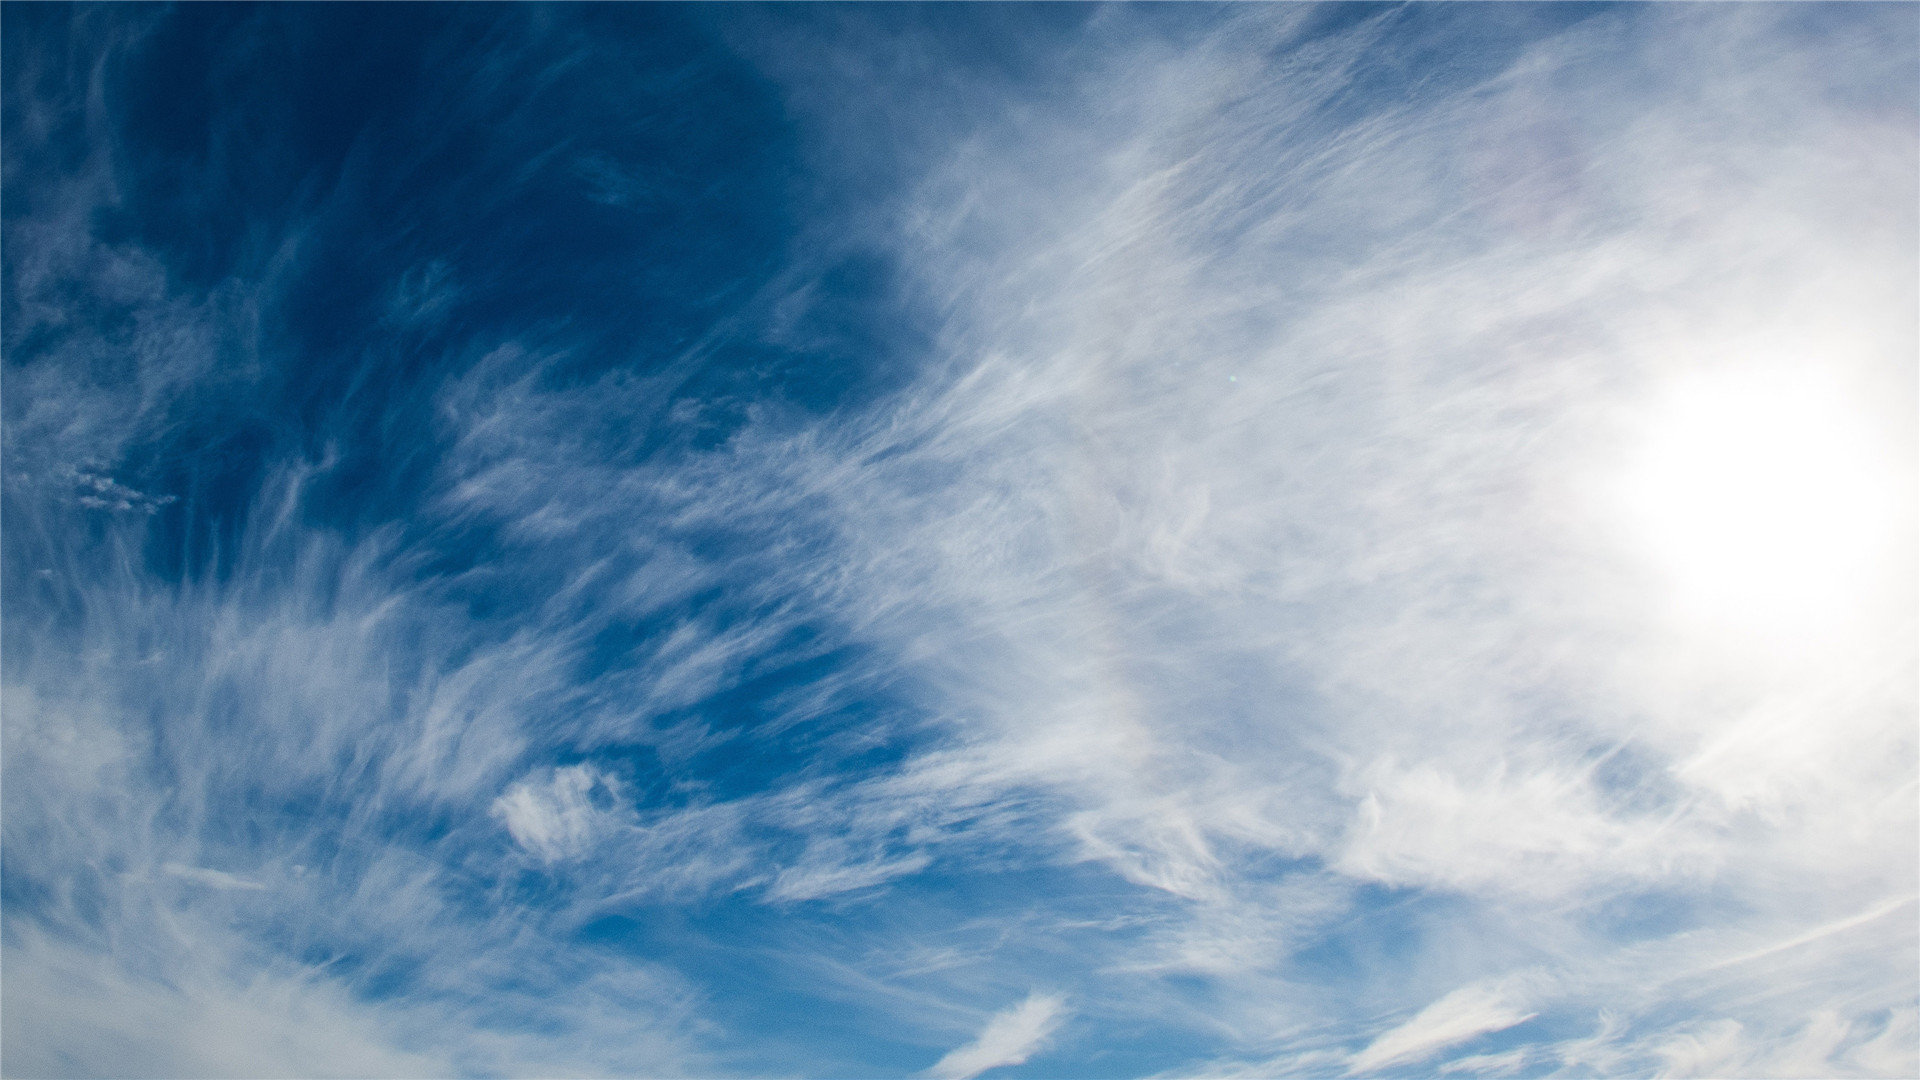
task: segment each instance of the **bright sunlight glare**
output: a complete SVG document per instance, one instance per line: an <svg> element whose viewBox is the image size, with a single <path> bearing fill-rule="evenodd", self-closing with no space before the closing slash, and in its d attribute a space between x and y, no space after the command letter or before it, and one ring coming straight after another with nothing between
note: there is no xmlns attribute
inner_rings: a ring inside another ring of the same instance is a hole
<svg viewBox="0 0 1920 1080"><path fill-rule="evenodd" d="M1891 526L1887 478L1862 430L1862 418L1835 388L1806 373L1774 370L1702 375L1676 383L1651 409L1641 443L1622 476L1621 495L1633 540L1660 576L1681 614L1773 636L1813 631L1848 617L1870 586Z"/></svg>

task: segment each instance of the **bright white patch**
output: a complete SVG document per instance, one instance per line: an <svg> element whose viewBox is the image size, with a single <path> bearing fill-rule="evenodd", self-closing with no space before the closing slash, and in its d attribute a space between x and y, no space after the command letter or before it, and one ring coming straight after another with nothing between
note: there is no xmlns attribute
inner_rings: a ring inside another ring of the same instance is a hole
<svg viewBox="0 0 1920 1080"><path fill-rule="evenodd" d="M1706 859L1656 819L1632 819L1608 812L1587 780L1570 771L1535 768L1500 769L1467 778L1430 766L1402 768L1384 762L1367 769L1362 779L1366 786L1337 865L1349 875L1394 885L1551 896L1573 893L1598 877L1656 877L1683 853Z"/></svg>
<svg viewBox="0 0 1920 1080"><path fill-rule="evenodd" d="M1510 980L1494 984L1474 984L1457 989L1422 1010L1410 1020L1380 1036L1354 1058L1348 1074L1369 1073L1391 1063L1419 1060L1447 1046L1458 1044L1479 1035L1513 1027L1536 1014L1522 1011Z"/></svg>
<svg viewBox="0 0 1920 1080"><path fill-rule="evenodd" d="M555 770L547 784L522 779L493 803L492 813L503 822L515 841L548 862L581 851L593 837L602 813L590 798L595 787L604 786L610 795L614 793L614 780L585 763Z"/></svg>
<svg viewBox="0 0 1920 1080"><path fill-rule="evenodd" d="M966 1080L992 1068L1023 1063L1047 1041L1063 1019L1063 1003L1060 998L1034 993L1018 1006L995 1014L975 1040L947 1054L929 1070L927 1075L945 1080Z"/></svg>
<svg viewBox="0 0 1920 1080"><path fill-rule="evenodd" d="M1621 476L1620 494L1632 535L1663 578L1682 617L1754 634L1802 637L1846 617L1859 603L1891 541L1894 502L1889 479L1862 432L1867 418L1832 387L1807 372L1759 369L1682 379L1652 408L1641 444Z"/></svg>

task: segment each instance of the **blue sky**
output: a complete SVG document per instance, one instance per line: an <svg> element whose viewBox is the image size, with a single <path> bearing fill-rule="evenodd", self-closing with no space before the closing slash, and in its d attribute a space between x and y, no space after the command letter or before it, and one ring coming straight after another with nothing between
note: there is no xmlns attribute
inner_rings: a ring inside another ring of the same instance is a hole
<svg viewBox="0 0 1920 1080"><path fill-rule="evenodd" d="M6 6L3 49L4 590L3 1061L14 1076L1913 1076L1920 1068L1914 461L1920 281L1920 12L1908 5Z"/></svg>

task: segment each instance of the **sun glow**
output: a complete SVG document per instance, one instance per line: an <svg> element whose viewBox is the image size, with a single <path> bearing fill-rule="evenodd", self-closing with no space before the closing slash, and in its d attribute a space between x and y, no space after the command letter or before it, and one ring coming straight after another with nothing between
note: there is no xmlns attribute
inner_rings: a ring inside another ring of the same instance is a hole
<svg viewBox="0 0 1920 1080"><path fill-rule="evenodd" d="M1888 474L1865 434L1863 410L1851 406L1836 388L1805 372L1745 371L1690 378L1673 386L1651 409L1637 449L1620 476L1620 501L1633 542L1662 580L1679 615L1771 636L1816 632L1850 617L1867 598L1889 551L1893 504Z"/></svg>

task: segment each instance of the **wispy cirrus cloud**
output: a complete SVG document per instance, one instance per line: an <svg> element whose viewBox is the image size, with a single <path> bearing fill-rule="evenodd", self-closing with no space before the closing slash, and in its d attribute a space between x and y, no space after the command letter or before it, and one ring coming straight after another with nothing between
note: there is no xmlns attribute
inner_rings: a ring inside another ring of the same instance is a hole
<svg viewBox="0 0 1920 1080"><path fill-rule="evenodd" d="M1032 782L1059 800L1062 832L1084 856L1210 912L1259 894L1236 886L1263 857L1323 859L1351 880L1471 896L1539 931L1533 958L1578 969L1606 936L1571 945L1567 906L1653 892L1700 902L1791 879L1808 858L1873 890L1906 891L1911 867L1840 838L1909 837L1910 711L1910 616L1851 594L1851 655L1798 667L1761 651L1718 652L1712 631L1664 622L1630 544L1587 500L1635 404L1687 371L1798 354L1841 374L1888 448L1911 433L1905 420L1864 403L1910 395L1908 305L1882 305L1881 282L1912 279L1910 259L1877 238L1910 233L1911 214L1885 197L1910 183L1887 120L1777 82L1812 40L1754 13L1673 14L1646 23L1600 19L1540 40L1485 77L1341 124L1325 104L1395 40L1382 18L1267 61L1254 40L1282 49L1299 27L1255 13L1153 65L1126 65L1128 91L1089 64L1083 110L977 130L902 215L909 261L950 312L937 368L865 445L818 465L821 489L848 492L845 534L874 560L847 596L856 620L920 606L928 670L976 742L977 774ZM1774 895L1782 919L1835 913L1836 893ZM1847 31L1820 43L1874 70L1873 47ZM1671 65L1679 39L1715 42L1701 65ZM1625 86L1625 69L1658 72L1654 82ZM1250 950L1243 978L1274 953ZM846 459L875 462L870 484Z"/></svg>
<svg viewBox="0 0 1920 1080"><path fill-rule="evenodd" d="M952 1080L966 1080L990 1069L1023 1063L1042 1046L1064 1020L1064 1005L1060 998L1034 993L1018 1005L993 1015L975 1040L948 1053L928 1071L927 1075Z"/></svg>
<svg viewBox="0 0 1920 1080"><path fill-rule="evenodd" d="M1380 1035L1355 1056L1348 1070L1349 1074L1372 1074L1385 1065L1420 1061L1445 1048L1491 1032L1502 1031L1533 1018L1537 1013L1519 1011L1525 1006L1515 981L1496 984L1477 984L1459 988L1427 1006L1404 1023Z"/></svg>
<svg viewBox="0 0 1920 1080"><path fill-rule="evenodd" d="M738 556L769 592L905 662L959 742L859 795L937 799L958 785L987 801L1035 792L1039 840L1192 905L1193 926L1156 939L1248 979L1290 946L1239 951L1199 940L1269 918L1309 941L1326 915L1267 910L1257 897L1329 894L1245 887L1261 859L1324 861L1347 881L1466 894L1540 918L1535 960L1569 962L1555 905L1652 891L1704 896L1797 862L1854 807L1898 831L1901 765L1885 770L1873 799L1857 797L1872 760L1903 762L1897 651L1898 630L1831 669L1756 679L1752 656L1690 664L1702 642L1636 608L1633 556L1580 499L1642 389L1753 336L1756 311L1795 342L1851 321L1828 354L1863 383L1898 378L1864 342L1902 340L1874 292L1850 291L1861 250L1896 277L1905 257L1871 238L1905 218L1877 194L1897 189L1898 162L1868 149L1881 122L1750 82L1730 51L1683 73L1649 24L1603 19L1540 42L1483 77L1342 127L1322 111L1391 30L1377 19L1287 55L1288 97L1236 96L1271 72L1248 42L1289 43L1300 26L1251 14L1151 70L1180 93L1136 97L1092 63L1080 92L1110 109L1095 138L1033 116L1017 129L983 124L901 212L904 260L950 311L936 366L883 410L829 427L771 414L667 473L606 469L556 425L606 406L640 409L652 391L622 378L558 395L522 387L493 400L518 416L475 431L547 432L539 472L487 472L488 512L586 532L641 517L759 537ZM1787 724L1820 746L1756 769L1713 767L1738 745L1763 753L1762 717L1814 716ZM1795 807L1765 839L1734 840L1753 784ZM1790 50L1748 14L1667 29ZM1840 190L1884 216L1833 218L1791 194L1802 183ZM1878 881L1883 858L1828 845L1829 867ZM1653 66L1663 82L1625 90L1602 54ZM1769 174L1770 143L1832 146ZM1719 119L1773 100L1765 136ZM1728 177L1706 200L1697 173ZM924 867L915 854L870 866Z"/></svg>
<svg viewBox="0 0 1920 1080"><path fill-rule="evenodd" d="M1671 380L1766 363L1831 374L1896 482L1893 550L1911 545L1912 400L1913 170L1911 28L1879 9L1347 10L1089 11L1001 38L989 13L746 12L667 61L642 49L680 24L602 27L639 14L458 16L393 35L440 59L408 117L366 119L330 190L259 211L224 278L192 249L115 225L159 175L221 176L238 158L151 165L108 88L44 48L9 86L6 779L8 1070L402 1074L899 1070L959 1077L1098 1049L1166 1073L1912 1073L1913 629L1911 567L1868 565L1817 645L1739 634L1664 607L1659 579L1603 497L1648 405ZM814 199L785 247L742 228L790 182ZM78 49L114 79L151 43L143 21ZM925 338L903 345L848 313L855 293ZM790 148L763 191L727 147ZM215 145L277 126L221 113ZM24 145L68 172L22 172Z"/></svg>

